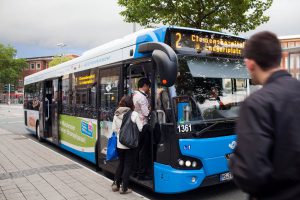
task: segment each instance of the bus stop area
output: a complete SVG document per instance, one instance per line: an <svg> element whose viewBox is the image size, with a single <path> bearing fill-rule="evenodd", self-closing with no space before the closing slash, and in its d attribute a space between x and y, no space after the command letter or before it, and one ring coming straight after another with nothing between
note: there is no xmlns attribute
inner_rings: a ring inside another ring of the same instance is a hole
<svg viewBox="0 0 300 200"><path fill-rule="evenodd" d="M44 199L49 200L98 200L107 199L111 200L115 199L122 200L130 199L132 200L145 198L135 193L124 195L111 191L111 187L112 181L93 171L47 148L25 136L14 134L6 130L0 128L0 200L8 199L11 200L40 200Z"/></svg>

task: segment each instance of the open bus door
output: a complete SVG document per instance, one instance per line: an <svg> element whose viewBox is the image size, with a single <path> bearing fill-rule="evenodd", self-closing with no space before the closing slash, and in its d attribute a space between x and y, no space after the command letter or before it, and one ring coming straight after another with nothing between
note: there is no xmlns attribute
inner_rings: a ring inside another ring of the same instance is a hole
<svg viewBox="0 0 300 200"><path fill-rule="evenodd" d="M58 144L59 139L58 134L58 126L59 114L61 98L61 78L55 78L57 79L43 81L41 86L42 90L42 102L39 115L40 115L39 128L39 133L38 138L39 140L44 139L50 140L52 142L56 144Z"/></svg>

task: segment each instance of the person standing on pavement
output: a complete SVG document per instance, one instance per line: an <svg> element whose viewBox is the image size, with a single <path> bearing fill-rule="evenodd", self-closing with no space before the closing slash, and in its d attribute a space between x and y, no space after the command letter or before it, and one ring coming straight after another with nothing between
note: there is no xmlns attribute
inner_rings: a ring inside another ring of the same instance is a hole
<svg viewBox="0 0 300 200"><path fill-rule="evenodd" d="M125 194L130 193L133 191L132 190L128 188L129 180L129 179L135 159L136 152L135 154L136 149L130 149L119 142L119 139L117 139L117 149L119 157L119 163L112 186L112 191L116 192L120 190L120 194ZM117 133L117 138L119 138L119 135L121 127L124 114L125 114L129 111L134 109L132 98L132 96L123 96L120 101L118 109L115 112L113 120L112 127L113 132ZM131 115L131 118L132 122L136 123L139 130L140 131L142 131L143 125L142 121L141 121L138 113L134 111L133 111Z"/></svg>
<svg viewBox="0 0 300 200"><path fill-rule="evenodd" d="M245 63L254 83L263 85L262 89L255 92L246 99L241 106L240 115L236 128L237 138L237 146L233 154L230 159L229 165L235 182L242 190L250 195L250 199L265 200L293 200L300 199L300 128L299 124L300 120L300 82L292 77L289 73L280 68L281 56L282 52L280 42L275 34L268 32L261 32L252 36L246 43L244 51Z"/></svg>
<svg viewBox="0 0 300 200"><path fill-rule="evenodd" d="M151 178L148 173L151 163L151 139L149 127L148 123L148 119L150 112L150 108L148 99L148 95L150 92L150 86L151 84L148 78L141 78L138 82L138 91L136 91L133 95L133 100L135 111L138 113L143 124L143 129L140 135L138 151L138 160L136 164L137 164L137 174L139 179L151 179Z"/></svg>

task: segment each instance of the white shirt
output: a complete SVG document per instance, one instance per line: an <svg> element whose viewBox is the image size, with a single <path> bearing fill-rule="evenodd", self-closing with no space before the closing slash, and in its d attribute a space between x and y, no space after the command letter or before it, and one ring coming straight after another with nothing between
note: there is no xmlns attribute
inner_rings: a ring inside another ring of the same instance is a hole
<svg viewBox="0 0 300 200"><path fill-rule="evenodd" d="M147 98L147 94L146 94L142 91L135 91L135 93L133 95L133 102L135 107L135 111L139 114L140 120L142 121L143 125L147 124L148 117L150 112L149 109L149 103Z"/></svg>

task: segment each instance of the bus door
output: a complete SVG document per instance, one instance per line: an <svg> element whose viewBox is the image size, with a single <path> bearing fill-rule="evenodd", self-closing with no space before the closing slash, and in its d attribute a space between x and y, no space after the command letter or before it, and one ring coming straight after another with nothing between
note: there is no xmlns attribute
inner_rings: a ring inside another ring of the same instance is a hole
<svg viewBox="0 0 300 200"><path fill-rule="evenodd" d="M60 91L61 79L54 79L52 80L47 80L42 83L43 92L42 90L43 97L43 101L42 106L40 110L40 134L41 138L43 138L47 139L56 144L58 144L58 119L59 115L60 97L62 95L59 95Z"/></svg>
<svg viewBox="0 0 300 200"><path fill-rule="evenodd" d="M142 141L139 145L138 151L137 166L135 166L138 177L130 177L133 181L143 185L149 189L153 189L153 155L153 139L152 134L153 136L153 131L154 123L152 123L152 118L153 112L151 112L149 118L148 124L144 126L143 134L144 134ZM126 72L123 73L124 79L124 85L125 89L124 94L134 94L138 89L138 83L141 78L148 78L151 82L151 94L147 97L149 104L153 109L155 106L155 98L156 88L155 81L153 77L155 77L155 72L154 68L153 63L146 59L147 60L142 60L133 64L129 64L127 68ZM145 170L144 174L139 174L141 170ZM145 157L148 159L141 159L141 157ZM144 164L140 163L144 161ZM139 169L143 166L143 169Z"/></svg>
<svg viewBox="0 0 300 200"><path fill-rule="evenodd" d="M98 155L98 163L100 167L107 171L114 173L115 171L116 162L105 162L106 155L107 149L107 143L112 134L112 124L115 110L117 109L118 105L120 89L119 84L121 64L105 69L100 69L99 74L99 86L98 90L99 98L98 104L100 108L99 109L99 131L97 147Z"/></svg>
<svg viewBox="0 0 300 200"><path fill-rule="evenodd" d="M59 117L61 102L61 84L62 80L61 78L57 78L52 80L52 99L50 115L51 121L51 126L52 132L50 137L52 137L52 142L56 144L58 144L59 138L58 136L59 132L59 127L58 121L59 123Z"/></svg>

